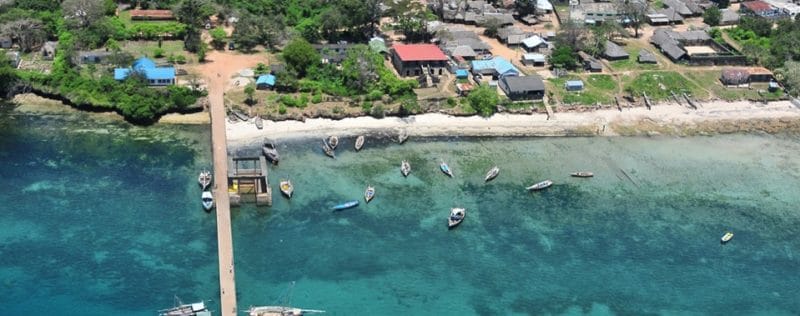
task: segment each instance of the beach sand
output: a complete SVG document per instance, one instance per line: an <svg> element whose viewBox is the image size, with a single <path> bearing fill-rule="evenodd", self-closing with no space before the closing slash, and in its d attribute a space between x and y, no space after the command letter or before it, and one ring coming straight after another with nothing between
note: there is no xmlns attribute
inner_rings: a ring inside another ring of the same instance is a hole
<svg viewBox="0 0 800 316"><path fill-rule="evenodd" d="M747 102L717 102L702 103L697 110L676 104L660 104L649 110L643 107L619 110L615 109L606 109L584 112L558 112L550 119L544 114L496 114L488 118L476 116L460 117L434 113L416 115L403 118L391 117L377 119L370 117L348 118L340 120L322 119L309 119L304 122L296 121L265 121L263 130L258 130L252 122L227 123L228 145L245 145L267 137L274 139L316 137L334 133L340 136L352 136L362 134L395 134L401 130L406 130L410 136L596 136L675 134L674 135L715 133L718 124L722 132L731 132L756 130L777 131L784 128L797 129L800 125L800 110L788 101L773 102L766 104Z"/></svg>

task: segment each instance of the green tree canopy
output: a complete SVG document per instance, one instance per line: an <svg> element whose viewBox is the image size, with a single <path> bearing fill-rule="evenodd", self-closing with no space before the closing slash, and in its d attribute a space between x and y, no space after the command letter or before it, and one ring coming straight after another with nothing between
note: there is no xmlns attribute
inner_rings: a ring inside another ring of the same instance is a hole
<svg viewBox="0 0 800 316"><path fill-rule="evenodd" d="M211 43L214 48L219 50L220 49L224 49L227 39L227 34L223 28L221 27L216 27L209 32L209 34L212 38L212 42Z"/></svg>
<svg viewBox="0 0 800 316"><path fill-rule="evenodd" d="M301 77L305 77L309 69L320 64L321 58L319 54L311 45L308 41L300 37L296 37L286 45L282 53L283 58L286 62L287 66L294 70Z"/></svg>
<svg viewBox="0 0 800 316"><path fill-rule="evenodd" d="M555 67L571 70L574 70L577 66L577 57L575 52L572 48L565 46L561 46L555 48L549 57L549 63Z"/></svg>
<svg viewBox="0 0 800 316"><path fill-rule="evenodd" d="M477 111L482 116L487 117L492 115L496 110L497 105L499 102L499 96L497 95L496 88L493 88L487 85L482 85L472 91L471 91L467 98L468 101L471 107Z"/></svg>
<svg viewBox="0 0 800 316"><path fill-rule="evenodd" d="M718 26L720 23L722 14L721 13L720 9L717 7L712 5L712 6L705 10L704 14L703 15L703 22L706 24L710 26Z"/></svg>

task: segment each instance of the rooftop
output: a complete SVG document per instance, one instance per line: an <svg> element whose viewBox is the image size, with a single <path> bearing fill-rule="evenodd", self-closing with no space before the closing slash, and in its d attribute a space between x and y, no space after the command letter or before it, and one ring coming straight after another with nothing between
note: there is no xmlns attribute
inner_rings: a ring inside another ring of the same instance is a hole
<svg viewBox="0 0 800 316"><path fill-rule="evenodd" d="M446 55L436 45L430 44L399 44L392 46L395 52L401 61L447 61L448 59Z"/></svg>
<svg viewBox="0 0 800 316"><path fill-rule="evenodd" d="M541 91L545 90L545 86L543 80L538 76L508 76L500 79L507 86L510 91Z"/></svg>
<svg viewBox="0 0 800 316"><path fill-rule="evenodd" d="M760 12L770 11L774 9L773 6L763 1L757 0L753 1L743 2L742 1L741 6L746 8L749 10L757 13Z"/></svg>

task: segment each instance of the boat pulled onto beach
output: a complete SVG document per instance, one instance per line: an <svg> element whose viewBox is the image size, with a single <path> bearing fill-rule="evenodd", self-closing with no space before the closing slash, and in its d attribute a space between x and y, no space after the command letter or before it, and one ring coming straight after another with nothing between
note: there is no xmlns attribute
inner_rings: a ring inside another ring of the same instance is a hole
<svg viewBox="0 0 800 316"><path fill-rule="evenodd" d="M211 316L211 313L208 309L203 301L195 303L187 304L183 304L176 296L176 306L171 308L157 311L159 316Z"/></svg>
<svg viewBox="0 0 800 316"><path fill-rule="evenodd" d="M327 145L333 150L335 150L339 143L339 139L338 136L334 135L332 135L328 137L327 141Z"/></svg>
<svg viewBox="0 0 800 316"><path fill-rule="evenodd" d="M211 192L207 191L203 191L201 195L201 199L202 205L205 211L210 211L213 207L213 196Z"/></svg>
<svg viewBox="0 0 800 316"><path fill-rule="evenodd" d="M329 146L327 142L323 141L322 149L325 154L326 155L332 158L335 158L335 153L333 149Z"/></svg>
<svg viewBox="0 0 800 316"><path fill-rule="evenodd" d="M542 190L552 186L553 182L550 180L545 180L530 186L526 188L527 190L534 191Z"/></svg>
<svg viewBox="0 0 800 316"><path fill-rule="evenodd" d="M443 160L440 164L440 169L442 172L450 177L454 177L452 170L449 167Z"/></svg>
<svg viewBox="0 0 800 316"><path fill-rule="evenodd" d="M407 177L411 170L411 168L410 163L406 160L402 160L401 165L401 172L405 178L406 177Z"/></svg>
<svg viewBox="0 0 800 316"><path fill-rule="evenodd" d="M358 136L356 140L354 145L354 149L357 151L360 151L363 147L365 141L365 137L362 135L360 136Z"/></svg>
<svg viewBox="0 0 800 316"><path fill-rule="evenodd" d="M293 307L283 306L251 306L247 312L249 316L300 316L308 314L319 313L323 313L326 311L318 310L314 310L297 308Z"/></svg>
<svg viewBox="0 0 800 316"><path fill-rule="evenodd" d="M408 138L408 135L406 131L404 130L398 134L397 140L399 144L403 144Z"/></svg>
<svg viewBox="0 0 800 316"><path fill-rule="evenodd" d="M332 209L333 211L337 211L349 209L355 207L359 205L359 201L357 200L352 200L334 206Z"/></svg>
<svg viewBox="0 0 800 316"><path fill-rule="evenodd" d="M451 229L460 224L464 219L466 210L463 208L452 208L450 214L448 218L448 228Z"/></svg>
<svg viewBox="0 0 800 316"><path fill-rule="evenodd" d="M280 190L286 197L291 199L294 190L293 185L290 179L281 179L280 182L279 186Z"/></svg>
<svg viewBox="0 0 800 316"><path fill-rule="evenodd" d="M204 192L208 187L210 184L212 180L212 175L210 171L206 170L204 170L199 174L198 178L198 182L201 187L201 188Z"/></svg>
<svg viewBox="0 0 800 316"><path fill-rule="evenodd" d="M724 244L728 242L733 238L734 234L731 232L726 232L721 238L721 243Z"/></svg>
<svg viewBox="0 0 800 316"><path fill-rule="evenodd" d="M365 191L364 197L366 202L367 203L368 203L374 198L375 194L375 189L373 186L369 185Z"/></svg>
<svg viewBox="0 0 800 316"><path fill-rule="evenodd" d="M585 178L592 177L594 176L593 172L585 171L581 171L577 172L574 172L570 174L572 177L576 177Z"/></svg>
<svg viewBox="0 0 800 316"><path fill-rule="evenodd" d="M262 146L262 152L264 156L265 156L267 160L276 165L279 163L280 157L276 146L273 142L269 140L265 140L263 145Z"/></svg>
<svg viewBox="0 0 800 316"><path fill-rule="evenodd" d="M488 171L487 172L485 176L485 182L491 181L492 180L498 176L500 170L499 167L495 166Z"/></svg>

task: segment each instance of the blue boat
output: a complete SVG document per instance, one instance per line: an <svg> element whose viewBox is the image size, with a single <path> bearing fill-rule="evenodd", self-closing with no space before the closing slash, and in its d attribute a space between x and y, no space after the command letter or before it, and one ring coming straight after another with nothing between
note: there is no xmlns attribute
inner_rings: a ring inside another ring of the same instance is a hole
<svg viewBox="0 0 800 316"><path fill-rule="evenodd" d="M359 205L359 201L357 200L353 200L335 206L331 209L334 211L338 211L347 209L355 207Z"/></svg>
<svg viewBox="0 0 800 316"><path fill-rule="evenodd" d="M451 177L453 177L454 176L448 165L443 161L440 164L440 168L442 172Z"/></svg>

